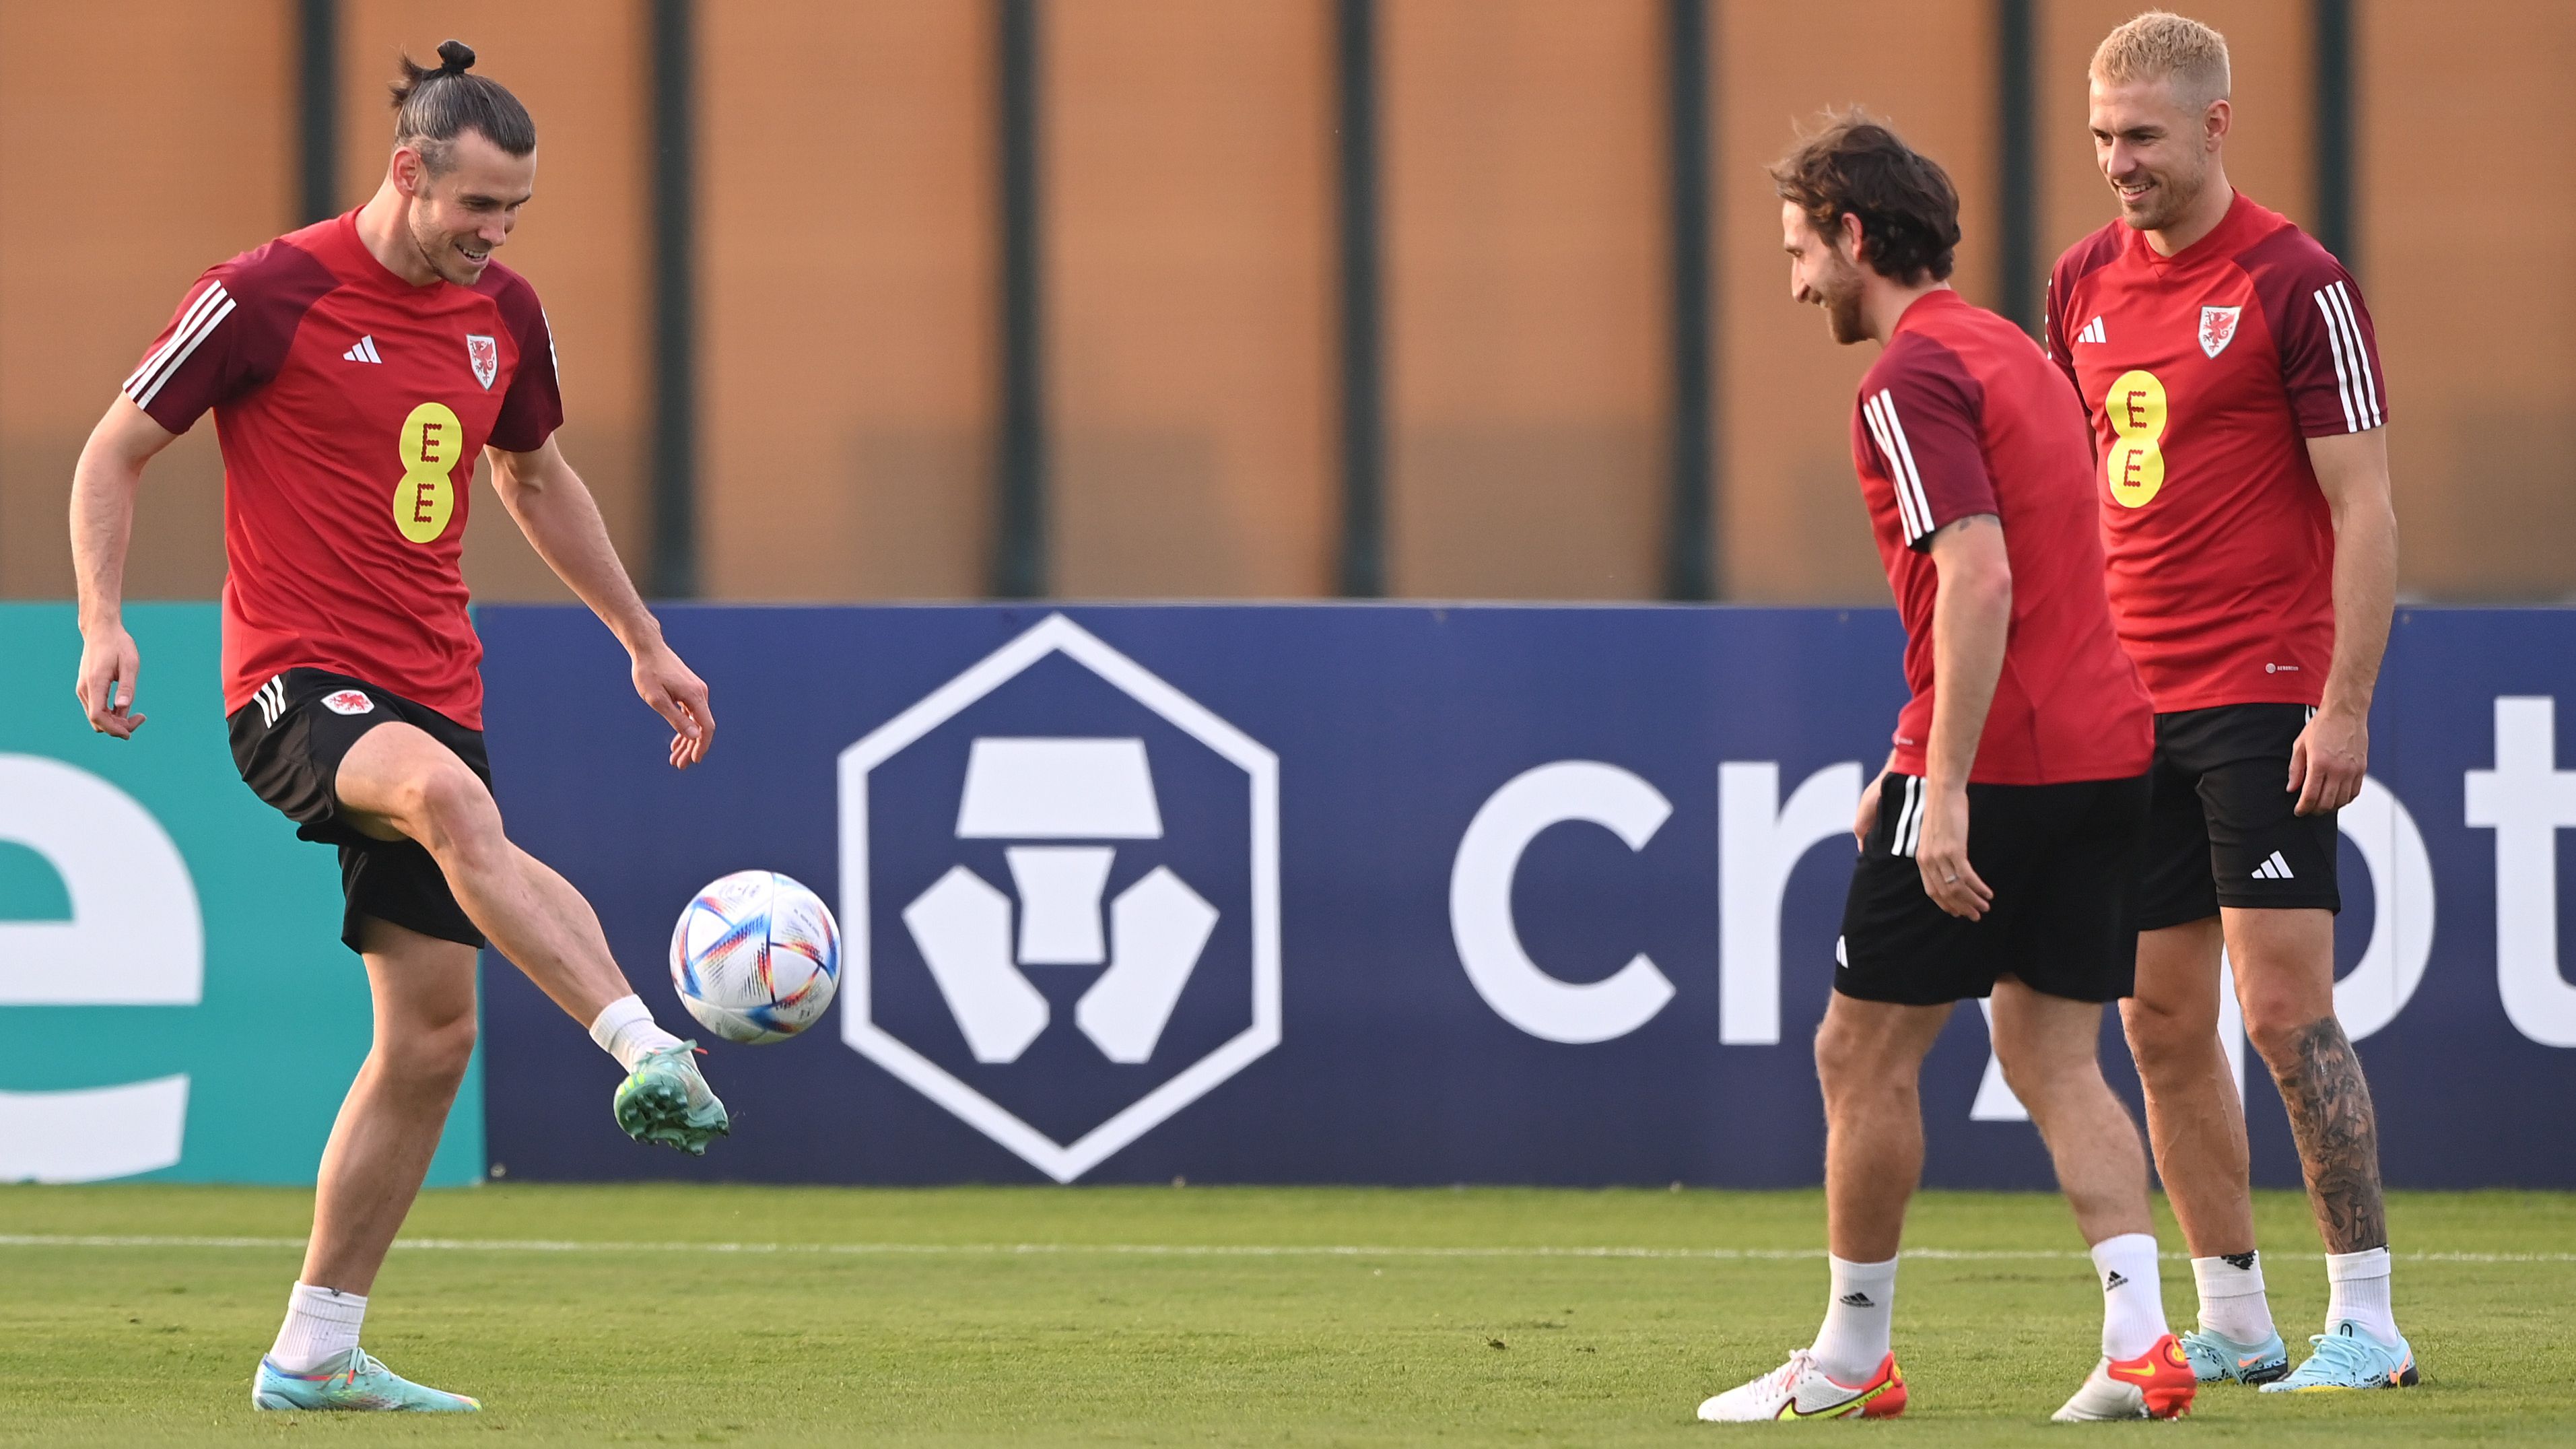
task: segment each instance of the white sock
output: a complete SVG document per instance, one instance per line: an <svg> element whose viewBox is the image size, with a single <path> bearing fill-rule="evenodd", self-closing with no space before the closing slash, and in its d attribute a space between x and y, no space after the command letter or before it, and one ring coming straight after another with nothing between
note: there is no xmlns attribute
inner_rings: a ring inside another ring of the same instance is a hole
<svg viewBox="0 0 2576 1449"><path fill-rule="evenodd" d="M2326 1320L2328 1333L2335 1333L2337 1326L2348 1321L2381 1342L2394 1344L2399 1338L2391 1304L2390 1283L2391 1266L2388 1248L2382 1247L2354 1253L2326 1255L2330 1294Z"/></svg>
<svg viewBox="0 0 2576 1449"><path fill-rule="evenodd" d="M267 1359L279 1369L296 1373L308 1373L335 1356L358 1345L361 1326L368 1300L364 1296L298 1282L292 1288L286 1317Z"/></svg>
<svg viewBox="0 0 2576 1449"><path fill-rule="evenodd" d="M2241 1344L2260 1345L2277 1331L2269 1307L2258 1255L2250 1251L2245 1254L2196 1258L2190 1260L2199 1298L2198 1325Z"/></svg>
<svg viewBox="0 0 2576 1449"><path fill-rule="evenodd" d="M1828 1255L1831 1272L1830 1298L1823 1325L1811 1351L1819 1367L1835 1380L1852 1385L1862 1384L1875 1374L1891 1347L1893 1290L1899 1261L1894 1258L1878 1263L1857 1263Z"/></svg>
<svg viewBox="0 0 2576 1449"><path fill-rule="evenodd" d="M2161 1295L2156 1241L2152 1234L2136 1233L2113 1236L2093 1245L2090 1253L2104 1288L2103 1353L2112 1360L2129 1360L2144 1354L2168 1331Z"/></svg>
<svg viewBox="0 0 2576 1449"><path fill-rule="evenodd" d="M658 1026L638 995L630 994L606 1005L589 1027L589 1033L595 1042L630 1071L648 1053L679 1044L679 1039Z"/></svg>

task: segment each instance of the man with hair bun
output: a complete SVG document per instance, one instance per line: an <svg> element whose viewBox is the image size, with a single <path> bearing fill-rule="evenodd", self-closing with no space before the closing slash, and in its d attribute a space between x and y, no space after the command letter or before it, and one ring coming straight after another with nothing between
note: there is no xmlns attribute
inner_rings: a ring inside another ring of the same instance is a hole
<svg viewBox="0 0 2576 1449"><path fill-rule="evenodd" d="M2081 394L2094 426L2112 612L2157 708L2153 814L2143 872L2136 990L2123 1015L2143 1083L2154 1155L2192 1254L2200 1324L2182 1340L2201 1380L2258 1383L2270 1392L2412 1385L2418 1369L2391 1311L2387 1234L2369 1089L2333 1006L2338 812L2365 787L2370 702L2390 625L2397 568L2381 370L2370 316L2352 276L2319 242L2230 187L2222 153L2232 125L2228 47L2210 26L2160 10L2135 17L2104 38L2090 65L2090 126L2121 216L2068 250L2054 268L2045 315L2049 352ZM2330 1293L2324 1332L2295 1373L2267 1305L2249 1195L2247 1138L2234 1073L2219 1037L2223 947L2246 1031L2285 1102L2326 1253Z"/></svg>
<svg viewBox="0 0 2576 1449"><path fill-rule="evenodd" d="M1864 794L1853 827L1862 853L1849 888L1831 1000L1814 1046L1827 1119L1826 1192L1831 1284L1821 1333L1780 1367L1700 1405L1703 1421L1894 1417L1909 1397L1892 1351L1892 1301L1902 1223L1925 1153L1917 1084L1923 1060L1959 1000L1990 998L1994 1051L2046 1144L2102 1281L2101 1358L2055 1420L2173 1418L2190 1410L2195 1380L2164 1320L2143 1150L2136 1125L2102 1078L2097 1054L2105 1004L2129 993L2135 947L2134 884L2149 795L2151 705L2110 624L2082 408L2025 335L1950 288L1959 202L1944 170L1863 113L1840 116L1774 168L1794 300L1822 307L1834 342L1882 344L1856 398L1850 445L1879 551L1908 636L1903 668L1912 697L1898 717L1890 760Z"/></svg>
<svg viewBox="0 0 2576 1449"><path fill-rule="evenodd" d="M612 957L593 911L567 881L508 840L492 796L481 728L482 683L459 558L476 458L488 454L498 498L542 557L628 648L636 690L674 728L668 759L682 769L702 759L714 735L706 687L669 647L611 547L595 503L553 436L563 417L550 326L530 284L492 259L533 192L534 122L508 89L472 73L473 51L451 39L435 69L402 60L392 157L372 200L210 268L193 286L86 442L72 485L71 527L84 646L75 690L95 730L122 741L137 732L138 649L120 621L127 543L144 465L212 408L225 461L224 691L233 752L243 780L310 839L338 847L346 903L340 937L366 964L376 1037L323 1150L311 1238L281 1331L253 1378L255 1409L473 1411L478 1401L406 1381L358 1346L369 1289L425 1175L475 1045L477 955L488 939L627 1070L612 1107L628 1134L698 1155L729 1123L683 1042L657 1026Z"/></svg>

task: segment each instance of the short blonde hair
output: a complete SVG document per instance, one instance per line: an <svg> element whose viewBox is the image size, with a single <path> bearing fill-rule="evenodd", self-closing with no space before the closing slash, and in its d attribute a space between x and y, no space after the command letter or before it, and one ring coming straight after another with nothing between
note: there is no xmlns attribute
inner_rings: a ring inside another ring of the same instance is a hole
<svg viewBox="0 0 2576 1449"><path fill-rule="evenodd" d="M2218 31L2198 21L2162 10L2142 13L2113 30L2098 47L2089 66L2092 76L2113 83L2172 78L2179 99L2201 105L2230 96L2232 88L2227 42Z"/></svg>

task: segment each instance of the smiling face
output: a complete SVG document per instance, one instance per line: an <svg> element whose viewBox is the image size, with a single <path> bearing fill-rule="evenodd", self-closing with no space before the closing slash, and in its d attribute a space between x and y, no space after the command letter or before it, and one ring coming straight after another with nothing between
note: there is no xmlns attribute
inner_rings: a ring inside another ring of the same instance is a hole
<svg viewBox="0 0 2576 1449"><path fill-rule="evenodd" d="M1792 300L1821 307L1826 315L1830 335L1837 344L1852 344L1868 336L1861 313L1864 280L1857 257L1858 219L1845 214L1833 241L1817 231L1799 204L1783 200L1781 213L1784 231L1784 249L1791 260L1790 283Z"/></svg>
<svg viewBox="0 0 2576 1449"><path fill-rule="evenodd" d="M2140 231L2162 231L2187 217L2207 190L2230 120L2230 104L2223 96L2194 106L2179 93L2180 83L2171 76L2114 81L2095 75L2090 87L2090 124L2099 167L2118 198L2124 221Z"/></svg>
<svg viewBox="0 0 2576 1449"><path fill-rule="evenodd" d="M479 280L494 250L505 243L533 189L536 155L512 156L477 131L464 130L440 146L444 168L432 171L419 151L398 150L394 168L399 187L409 200L408 229L423 263L438 276L457 285L470 286Z"/></svg>

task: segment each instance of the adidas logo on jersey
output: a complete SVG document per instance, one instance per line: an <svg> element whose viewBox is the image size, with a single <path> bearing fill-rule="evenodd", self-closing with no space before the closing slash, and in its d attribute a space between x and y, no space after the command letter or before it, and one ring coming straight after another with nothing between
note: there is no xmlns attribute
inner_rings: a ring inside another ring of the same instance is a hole
<svg viewBox="0 0 2576 1449"><path fill-rule="evenodd" d="M2280 852L2276 850L2267 860L2252 873L2252 878L2268 880L2288 880L2296 878L2293 871Z"/></svg>
<svg viewBox="0 0 2576 1449"><path fill-rule="evenodd" d="M2077 342L2104 345L2108 344L2104 319L2097 315L2080 330L2077 337Z"/></svg>
<svg viewBox="0 0 2576 1449"><path fill-rule="evenodd" d="M376 348L371 335L362 335L355 345L343 353L344 360L365 363L374 363L379 364L383 361Z"/></svg>

